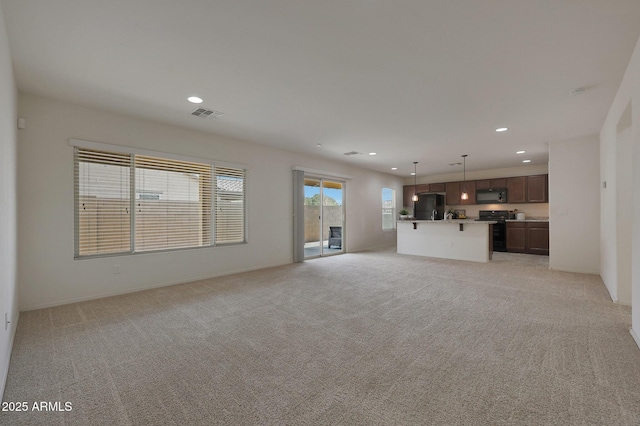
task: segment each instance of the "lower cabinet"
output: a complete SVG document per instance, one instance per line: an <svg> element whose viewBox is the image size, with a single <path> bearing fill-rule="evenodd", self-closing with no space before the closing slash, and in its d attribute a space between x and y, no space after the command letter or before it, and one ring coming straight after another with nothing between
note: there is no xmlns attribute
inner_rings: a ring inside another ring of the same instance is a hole
<svg viewBox="0 0 640 426"><path fill-rule="evenodd" d="M506 227L506 247L508 252L526 253L526 222L507 222Z"/></svg>
<svg viewBox="0 0 640 426"><path fill-rule="evenodd" d="M506 231L506 246L508 252L525 253L532 254L549 255L549 227L548 222L507 222Z"/></svg>
<svg viewBox="0 0 640 426"><path fill-rule="evenodd" d="M527 222L527 253L545 255L549 255L549 226L548 222Z"/></svg>

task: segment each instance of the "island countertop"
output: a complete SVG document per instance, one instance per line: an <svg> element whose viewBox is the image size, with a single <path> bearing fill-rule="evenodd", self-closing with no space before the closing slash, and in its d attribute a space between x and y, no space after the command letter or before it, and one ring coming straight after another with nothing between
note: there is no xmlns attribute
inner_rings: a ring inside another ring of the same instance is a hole
<svg viewBox="0 0 640 426"><path fill-rule="evenodd" d="M471 219L434 220L416 220L409 219L397 221L397 252L403 254L480 262L488 262L492 256L492 225L497 221L478 221Z"/></svg>
<svg viewBox="0 0 640 426"><path fill-rule="evenodd" d="M505 221L507 222L544 222L548 223L550 219L546 218L531 218L529 219L520 219L522 220L514 219L509 219Z"/></svg>
<svg viewBox="0 0 640 426"><path fill-rule="evenodd" d="M442 224L453 223L457 224L459 223L468 224L466 223L473 224L496 224L498 221L481 221L473 219L462 219L440 220L422 220L406 219L396 221L399 223L427 223Z"/></svg>

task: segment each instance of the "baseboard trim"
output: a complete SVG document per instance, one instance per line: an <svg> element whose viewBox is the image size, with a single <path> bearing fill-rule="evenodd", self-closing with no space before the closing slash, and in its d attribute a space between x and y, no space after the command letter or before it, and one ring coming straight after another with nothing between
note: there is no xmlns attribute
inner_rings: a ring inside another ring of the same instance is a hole
<svg viewBox="0 0 640 426"><path fill-rule="evenodd" d="M260 267L241 269L227 272L215 275L196 277L176 281L157 284L115 292L110 292L70 299L49 303L30 306L21 306L19 311L28 311L54 307L61 306L69 304L82 302L127 294L150 290L170 286L184 284L191 282L222 277L247 272L252 272L257 270L289 265L293 263L288 262L259 266Z"/></svg>
<svg viewBox="0 0 640 426"><path fill-rule="evenodd" d="M640 350L640 338L635 332L632 327L629 331L638 347Z"/></svg>
<svg viewBox="0 0 640 426"><path fill-rule="evenodd" d="M550 265L548 269L551 270L559 272L579 273L583 274L596 275L600 275L600 271L598 270L588 270L576 269L554 266Z"/></svg>

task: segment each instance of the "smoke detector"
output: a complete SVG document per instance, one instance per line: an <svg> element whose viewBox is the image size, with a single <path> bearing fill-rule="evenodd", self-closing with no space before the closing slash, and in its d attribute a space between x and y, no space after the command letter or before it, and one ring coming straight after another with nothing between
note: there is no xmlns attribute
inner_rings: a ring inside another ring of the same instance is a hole
<svg viewBox="0 0 640 426"><path fill-rule="evenodd" d="M362 153L355 151L350 151L352 152L347 152L343 154L346 156L350 156L355 155L362 154Z"/></svg>
<svg viewBox="0 0 640 426"><path fill-rule="evenodd" d="M207 108L196 108L192 113L191 111L191 115L202 118L217 118L225 114L223 113L218 111L206 109Z"/></svg>

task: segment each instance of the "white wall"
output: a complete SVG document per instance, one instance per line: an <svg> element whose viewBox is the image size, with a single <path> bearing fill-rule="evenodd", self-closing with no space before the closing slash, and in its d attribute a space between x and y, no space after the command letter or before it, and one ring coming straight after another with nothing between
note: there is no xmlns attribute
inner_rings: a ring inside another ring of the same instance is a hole
<svg viewBox="0 0 640 426"><path fill-rule="evenodd" d="M3 14L0 6L0 398L4 391L13 341L18 319L17 285L16 274L17 266L16 217L16 171L17 167L16 150L17 96ZM9 326L5 328L5 313L11 322Z"/></svg>
<svg viewBox="0 0 640 426"><path fill-rule="evenodd" d="M566 271L599 274L600 254L600 233L599 168L600 161L598 136L584 137L550 143L549 158L549 218L550 248L549 265L551 269Z"/></svg>
<svg viewBox="0 0 640 426"><path fill-rule="evenodd" d="M617 281L618 253L625 247L620 245L617 238L618 216L617 212L618 204L615 198L615 189L611 190L610 183L617 180L618 159L616 153L619 141L618 132L621 123L628 120L624 117L630 110L631 120L630 140L632 157L631 174L632 201L631 208L631 229L627 229L631 236L631 280L632 334L640 347L640 154L640 42L635 49L615 98L612 104L600 133L600 144L601 158L600 181L607 181L607 189L601 189L601 197L604 201L601 206L602 214L601 235L603 252L602 261L602 278L614 299L617 295Z"/></svg>
<svg viewBox="0 0 640 426"><path fill-rule="evenodd" d="M345 164L270 148L260 145L222 137L21 93L19 99L19 114L26 119L26 130L19 133L18 166L18 212L20 309L30 309L238 272L291 263L293 250L293 188L292 167L298 166L352 176L347 182L346 198L346 250L351 251L396 244L396 232L382 232L381 217L381 191L383 187L395 188L398 194L402 194L402 180L396 177L355 168ZM74 215L73 210L73 150L68 144L68 138L73 138L245 164L249 165L247 195L249 244L241 245L81 260L73 260ZM120 265L121 274L113 274L115 263Z"/></svg>
<svg viewBox="0 0 640 426"><path fill-rule="evenodd" d="M631 260L632 238L631 232L633 221L632 212L634 199L630 196L633 192L632 183L632 160L631 127L627 126L626 128L618 130L616 148L616 174L615 187L611 190L615 190L616 242L616 280L615 293L618 298L612 298L620 304L631 305L631 277L632 264Z"/></svg>

